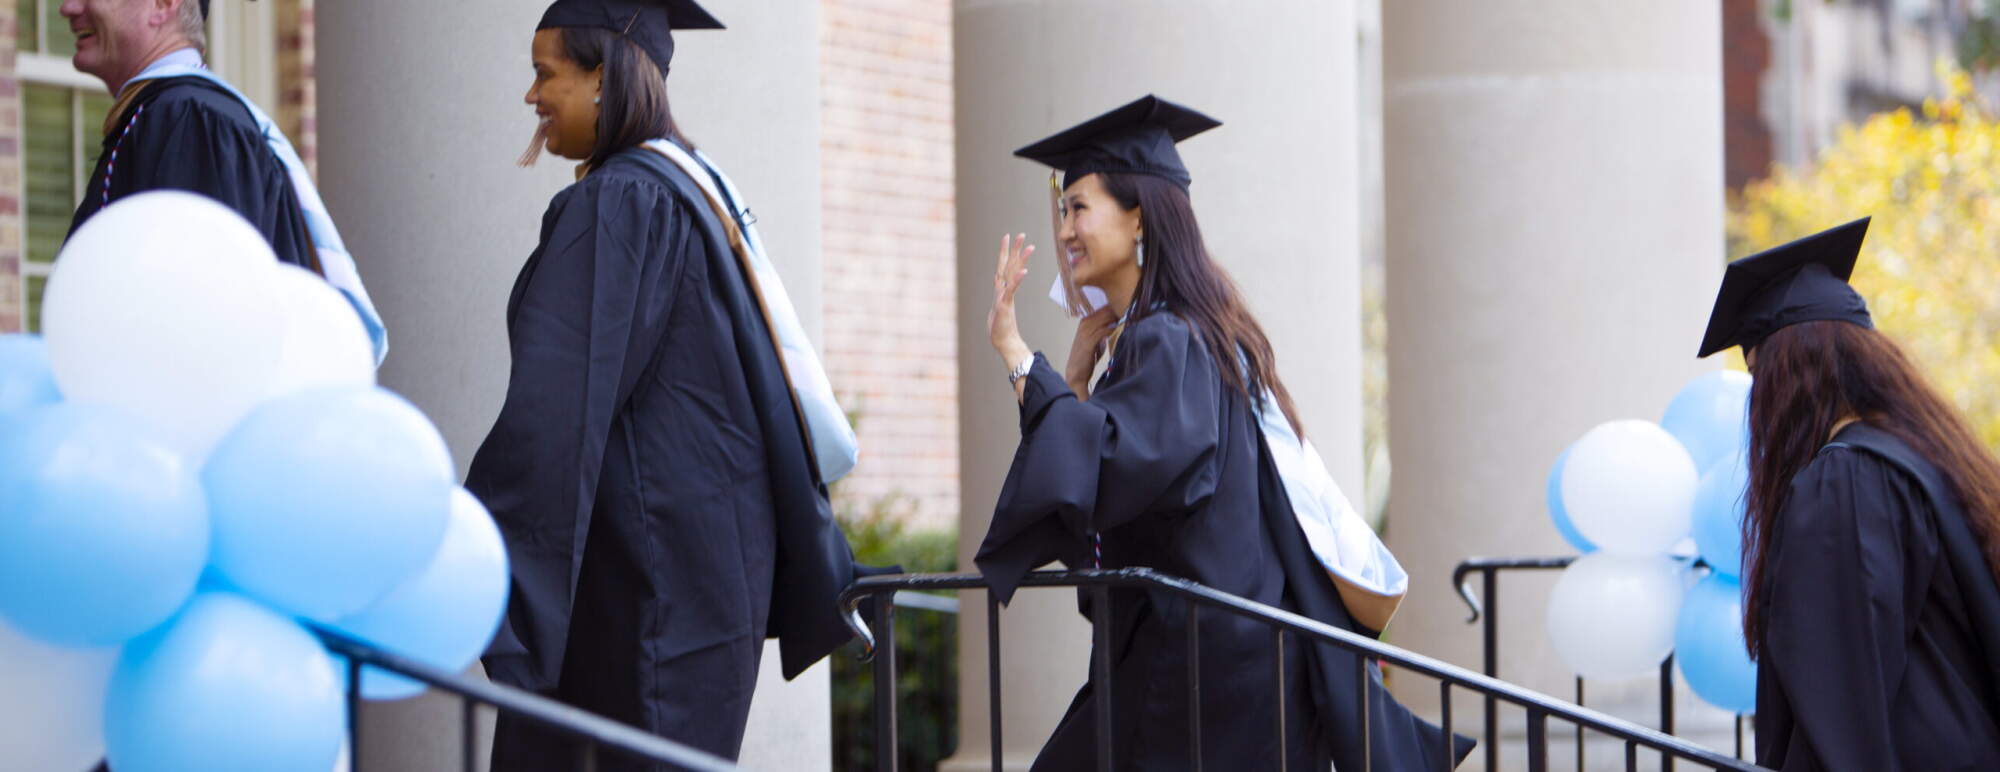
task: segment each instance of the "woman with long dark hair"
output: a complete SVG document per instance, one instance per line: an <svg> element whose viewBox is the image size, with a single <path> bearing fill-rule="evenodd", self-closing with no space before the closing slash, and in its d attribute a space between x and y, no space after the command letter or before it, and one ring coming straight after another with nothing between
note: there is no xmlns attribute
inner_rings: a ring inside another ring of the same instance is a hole
<svg viewBox="0 0 2000 772"><path fill-rule="evenodd" d="M777 347L789 305L750 276L755 233L730 184L675 129L665 84L676 29L716 29L722 26L691 0L559 0L549 7L532 42L534 79L525 99L541 120L530 158L543 150L580 163L578 182L557 193L543 218L540 241L520 271L506 312L512 363L505 403L473 460L466 485L490 507L506 539L514 579L506 623L484 659L491 677L726 758L740 749L766 636L780 638L785 676L792 677L851 637L837 607L837 593L854 579L851 552L829 513L823 472L794 402L789 370ZM528 720L503 715L495 731L494 770L575 769L575 743ZM605 770L647 769L624 757L599 760Z"/></svg>
<svg viewBox="0 0 2000 772"><path fill-rule="evenodd" d="M1369 635L1379 634L1408 579L1333 487L1302 431L1269 341L1232 282L1207 251L1189 196L1190 178L1175 143L1220 124L1198 112L1149 96L1017 152L1061 170L1058 248L1074 283L1101 291L1107 306L1081 319L1068 362L1060 373L1020 338L1013 302L1032 249L1010 238L1002 243L988 328L1020 402L1022 438L976 562L1001 600L1008 599L1028 569L1058 559L1075 568L1143 566ZM1386 694L1372 665L1363 679L1353 653L1290 636L1282 656L1274 650L1271 628L1209 608L1199 614L1200 725L1190 722L1187 602L1167 592L1113 589L1106 609L1085 604L1086 615L1109 624L1113 678L1109 688L1093 679L1083 687L1034 765L1037 770L1093 769L1098 759L1096 705L1111 701L1113 759L1118 769L1190 769L1197 748L1209 769L1363 769L1363 726L1357 699L1368 689L1373 770L1433 770L1461 761L1471 744L1416 718ZM1101 359L1106 372L1090 383Z"/></svg>
<svg viewBox="0 0 2000 772"><path fill-rule="evenodd" d="M1758 763L1780 770L1987 770L2000 768L2000 568L2000 463L1890 339L1875 329L1861 297L1848 284L1867 225L1866 218L1738 261L1729 266L1700 355L1742 345L1754 379L1750 400L1750 473L1744 534L1745 640L1760 665L1755 719Z"/></svg>

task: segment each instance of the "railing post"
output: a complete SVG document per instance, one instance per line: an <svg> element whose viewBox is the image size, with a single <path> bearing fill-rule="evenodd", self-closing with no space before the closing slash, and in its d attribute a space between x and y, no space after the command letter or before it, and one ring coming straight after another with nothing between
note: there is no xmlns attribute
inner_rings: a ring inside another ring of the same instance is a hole
<svg viewBox="0 0 2000 772"><path fill-rule="evenodd" d="M894 606L890 596L877 595L874 615L876 642L874 672L877 769L883 772L894 772L898 769L899 751L897 713L896 641L894 627Z"/></svg>
<svg viewBox="0 0 2000 772"><path fill-rule="evenodd" d="M476 712L477 704L469 698L461 696L462 742L461 747L462 759L461 772L477 772L476 746Z"/></svg>
<svg viewBox="0 0 2000 772"><path fill-rule="evenodd" d="M1274 628L1274 690L1276 702L1276 723L1277 745L1279 753L1280 772L1285 772L1289 762L1287 727L1285 648L1286 632L1283 628Z"/></svg>
<svg viewBox="0 0 2000 772"><path fill-rule="evenodd" d="M1576 726L1576 769L1580 772L1585 769L1585 727L1579 722ZM1585 691L1583 678L1579 675L1575 680L1576 701L1577 706L1584 706Z"/></svg>
<svg viewBox="0 0 2000 772"><path fill-rule="evenodd" d="M1363 771L1372 771L1372 735L1370 690L1372 683L1368 666L1368 658L1363 652L1356 652L1357 672L1359 688L1359 714L1361 718Z"/></svg>
<svg viewBox="0 0 2000 772"><path fill-rule="evenodd" d="M1201 772L1203 765L1201 741L1202 723L1200 674L1199 611L1200 605L1189 599L1187 620L1188 638L1188 670L1189 730L1192 769L1196 772Z"/></svg>
<svg viewBox="0 0 2000 772"><path fill-rule="evenodd" d="M1546 772L1548 767L1547 730L1547 714L1538 709L1528 707L1527 716L1528 772Z"/></svg>
<svg viewBox="0 0 2000 772"><path fill-rule="evenodd" d="M348 691L346 696L348 719L349 772L360 772L363 768L361 738L361 720L359 715L362 702L362 682L363 666L359 659L347 657Z"/></svg>
<svg viewBox="0 0 2000 772"><path fill-rule="evenodd" d="M1674 657L1670 654L1661 664L1660 677L1660 691L1662 723L1662 733L1672 735L1675 731L1675 725L1673 683L1673 669ZM1662 751L1662 772L1673 772L1676 761L1670 752Z"/></svg>
<svg viewBox="0 0 2000 772"><path fill-rule="evenodd" d="M1452 683L1447 680L1440 680L1440 702L1443 746L1442 760L1443 772L1450 772L1454 769L1455 743L1452 703Z"/></svg>
<svg viewBox="0 0 2000 772"><path fill-rule="evenodd" d="M1098 584L1092 586L1090 593L1092 605L1093 635L1093 669L1098 688L1095 693L1098 764L1099 772L1112 772L1115 768L1112 725L1113 717L1112 706L1115 692L1112 673L1110 623L1112 612L1108 585Z"/></svg>
<svg viewBox="0 0 2000 772"><path fill-rule="evenodd" d="M989 662L990 755L992 772L1003 772L1001 651L1000 618L1000 607L996 594L987 591L987 627Z"/></svg>
<svg viewBox="0 0 2000 772"><path fill-rule="evenodd" d="M1498 678L1497 593L1497 576L1494 568L1482 568L1482 588L1485 605L1482 634L1484 646L1483 653L1484 675ZM1496 698L1489 694L1485 697L1486 770L1499 770L1499 734Z"/></svg>

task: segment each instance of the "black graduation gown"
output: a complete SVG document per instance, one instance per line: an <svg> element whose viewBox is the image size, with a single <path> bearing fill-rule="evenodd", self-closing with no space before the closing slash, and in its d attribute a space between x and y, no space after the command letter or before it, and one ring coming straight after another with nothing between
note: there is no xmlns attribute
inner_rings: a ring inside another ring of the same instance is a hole
<svg viewBox="0 0 2000 772"><path fill-rule="evenodd" d="M271 244L279 260L318 271L318 259L288 169L268 145L247 108L232 94L205 79L190 76L150 81L117 119L104 144L82 200L72 219L71 234L105 206L106 177L112 204L129 195L152 190L182 190L209 196L243 215Z"/></svg>
<svg viewBox="0 0 2000 772"><path fill-rule="evenodd" d="M1161 311L1130 322L1090 400L1079 401L1047 361L1037 356L1021 403L1021 441L976 561L1003 602L1029 569L1058 558L1075 569L1094 565L1093 533L1101 535L1102 568L1144 566L1371 636L1349 616L1330 580L1309 551L1273 466L1251 405L1225 384L1199 339L1181 318ZM1272 629L1216 610L1203 610L1200 617L1201 745L1206 769L1276 769L1282 752L1291 769L1362 769L1356 656L1331 645L1289 645L1283 687L1276 683ZM1115 755L1119 769L1182 769L1191 767L1185 601L1153 590L1114 590L1110 599ZM1415 717L1387 694L1370 665L1373 770L1434 770L1445 767L1446 741L1440 729ZM1095 701L1104 698L1095 682L1086 683L1036 761L1035 770L1095 769ZM1280 687L1285 705L1287 748L1276 743ZM1470 739L1456 738L1453 765L1472 749ZM1107 612L1085 606L1086 617Z"/></svg>
<svg viewBox="0 0 2000 772"><path fill-rule="evenodd" d="M1957 500L1938 469L1889 432L1862 422L1849 426L1792 480L1789 498L1776 523L1764 584L1764 621L1755 723L1759 764L1789 772L1850 770L1872 772L2000 770L2000 594Z"/></svg>
<svg viewBox="0 0 2000 772"><path fill-rule="evenodd" d="M851 553L831 514L763 316L718 221L691 179L650 150L621 152L555 197L544 218L540 242L517 278L507 313L513 362L507 397L495 425L473 460L466 486L491 508L507 542L514 577L507 622L484 658L491 677L726 757L738 754L766 634L780 638L786 677L793 677L852 636L838 613L835 597L854 577ZM495 736L494 770L568 769L575 747L529 723L503 718ZM602 769L645 769L606 757Z"/></svg>

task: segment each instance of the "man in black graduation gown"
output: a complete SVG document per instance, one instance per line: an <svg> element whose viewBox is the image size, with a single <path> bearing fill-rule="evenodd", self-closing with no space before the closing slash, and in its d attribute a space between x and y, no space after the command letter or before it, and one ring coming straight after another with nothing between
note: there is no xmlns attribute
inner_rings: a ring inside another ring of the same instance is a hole
<svg viewBox="0 0 2000 772"><path fill-rule="evenodd" d="M1816 432L1803 440L1818 451L1789 481L1789 493L1767 533L1761 577L1755 577L1762 625L1755 720L1758 764L1791 772L2000 769L2000 593L1964 504L1944 470L1912 446L1931 432L1887 399L1833 425L1831 442L1810 424L1812 405L1883 392L1879 374L1909 365L1820 360L1805 368L1841 371L1838 388L1802 386L1800 379L1830 377L1759 369L1760 348L1774 333L1794 325L1820 321L1873 328L1865 302L1848 284L1869 221L1862 219L1741 260L1728 267L1699 356L1742 345L1762 388L1752 399L1786 400L1760 409L1790 419L1779 426L1752 426L1758 433ZM1763 436L1754 441L1776 453L1789 446L1786 437ZM1952 411L1940 398L1918 395L1933 404L1932 417ZM1892 379L1914 381L1922 377L1905 370Z"/></svg>
<svg viewBox="0 0 2000 772"><path fill-rule="evenodd" d="M101 151L70 228L71 235L103 209L133 194L161 190L185 191L212 198L238 213L266 239L278 260L318 273L350 302L362 322L379 364L387 352L387 334L356 268L301 159L270 118L207 70L202 57L208 0L166 0L163 4L89 0L61 7L78 39L74 66L101 79L117 100L104 119Z"/></svg>
<svg viewBox="0 0 2000 772"><path fill-rule="evenodd" d="M103 147L71 226L71 234L103 208L129 195L150 190L184 190L214 198L243 215L269 242L281 261L318 271L318 258L289 170L274 153L245 105L226 90L203 77L146 78L157 68L203 66L204 22L209 0L178 0L170 13L160 14L151 3L116 3L93 0L62 9L78 37L75 67L102 80L118 99L103 123Z"/></svg>
<svg viewBox="0 0 2000 772"><path fill-rule="evenodd" d="M693 177L659 153L641 146L617 151L555 197L543 219L540 243L522 268L507 308L512 373L501 413L473 459L466 486L491 509L507 542L513 578L507 621L483 660L494 681L539 693L717 755L734 758L740 749L765 638L779 638L784 677L794 677L852 637L836 599L856 573L846 538L835 521L765 315L722 222ZM721 25L689 0L561 0L548 9L541 28L604 28L627 36L664 69L673 51L671 29L718 29ZM527 720L503 716L495 734L494 770L573 769L576 744ZM602 770L652 769L606 756Z"/></svg>

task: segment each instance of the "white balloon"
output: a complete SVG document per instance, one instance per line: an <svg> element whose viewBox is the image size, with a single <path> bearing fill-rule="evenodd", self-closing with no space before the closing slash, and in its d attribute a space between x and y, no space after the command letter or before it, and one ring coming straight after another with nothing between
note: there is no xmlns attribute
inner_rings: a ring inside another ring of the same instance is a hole
<svg viewBox="0 0 2000 772"><path fill-rule="evenodd" d="M43 325L53 371L65 399L113 404L148 420L163 431L162 437L197 463L236 422L268 395L279 365L286 314L272 288L278 263L268 243L244 218L218 202L189 192L147 192L121 200L96 215L66 243L46 288Z"/></svg>
<svg viewBox="0 0 2000 772"><path fill-rule="evenodd" d="M376 383L372 342L355 309L345 296L315 273L287 264L279 264L274 279L274 291L286 313L285 331L277 374L269 396L279 397L310 389L341 386L370 386Z"/></svg>
<svg viewBox="0 0 2000 772"><path fill-rule="evenodd" d="M1686 589L1683 565L1669 557L1623 556L1599 551L1583 556L1564 571L1550 595L1547 622L1550 638L1559 656L1579 676L1592 679L1633 677L1655 672L1674 647L1676 622Z"/></svg>
<svg viewBox="0 0 2000 772"><path fill-rule="evenodd" d="M1618 420L1599 425L1584 435L1573 448L1562 474L1561 494L1567 513L1581 535L1607 553L1629 555L1661 555L1691 534L1693 505L1700 475L1684 446L1662 427L1644 420Z"/></svg>
<svg viewBox="0 0 2000 772"><path fill-rule="evenodd" d="M0 768L62 772L82 772L94 766L105 755L104 716L109 681L121 647L74 649L54 647L32 640L0 620L0 718L0 749L5 749Z"/></svg>

